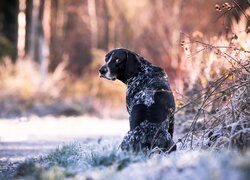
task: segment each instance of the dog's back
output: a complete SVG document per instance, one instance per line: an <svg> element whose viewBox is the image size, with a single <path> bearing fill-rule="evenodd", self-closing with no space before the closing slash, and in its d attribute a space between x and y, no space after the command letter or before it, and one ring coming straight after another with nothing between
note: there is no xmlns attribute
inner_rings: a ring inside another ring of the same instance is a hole
<svg viewBox="0 0 250 180"><path fill-rule="evenodd" d="M163 148L165 150L169 150L173 146L174 117L175 105L174 98L167 79L165 72L159 67L154 66L142 57L135 53L125 49L114 49L105 56L105 63L99 70L100 76L110 80L114 80L119 79L127 85L126 97L127 109L129 114L130 126L130 130L124 138L120 148L123 150L128 150L132 148L132 150L145 149L151 149L155 147Z"/></svg>
<svg viewBox="0 0 250 180"><path fill-rule="evenodd" d="M146 61L141 71L137 76L131 79L127 83L127 88L126 95L127 109L130 115L130 124L131 130L137 126L142 122L146 120L153 123L161 123L166 120L170 120L169 129L172 138L173 132L173 124L175 107L175 103L174 98L167 79L167 75L165 73L161 68L154 66L145 60L140 58L141 61Z"/></svg>

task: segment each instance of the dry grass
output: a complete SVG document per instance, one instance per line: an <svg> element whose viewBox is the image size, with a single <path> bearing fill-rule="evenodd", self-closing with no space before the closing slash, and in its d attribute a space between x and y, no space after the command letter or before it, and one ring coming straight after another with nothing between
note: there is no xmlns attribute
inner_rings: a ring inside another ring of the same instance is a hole
<svg viewBox="0 0 250 180"><path fill-rule="evenodd" d="M42 74L39 69L37 65L32 61L27 59L19 59L15 65L10 60L6 58L3 62L0 67L1 88L1 92L2 96L14 96L23 98L25 100L31 100L34 98L39 98L44 100L51 98L58 98L62 90L62 86L60 86L61 82L65 79L65 73L63 69L64 64L60 64L53 74Z"/></svg>
<svg viewBox="0 0 250 180"><path fill-rule="evenodd" d="M137 50L143 52L142 56L149 57L154 57L154 53L147 52L145 48L154 49L150 46L146 47L147 43L157 42L151 38L161 39L162 45L150 44L155 47L156 51L158 64L163 65L170 76L170 81L174 91L178 108L178 112L182 109L194 113L193 123L190 127L189 133L182 138L183 146L187 146L186 142L190 142L189 146L193 147L194 143L203 144L208 139L211 147L218 147L219 142L226 141L228 145L239 144L239 140L235 143L235 139L249 132L248 125L245 120L249 117L249 79L250 35L246 27L247 21L245 14L249 14L248 10L243 14L239 22L232 21L232 32L222 36L216 36L209 38L199 31L194 31L191 36L184 33L178 35L181 26L170 31L172 24L176 21L161 23L164 19L165 11L161 3L156 3L154 11L147 11L149 18L156 10L159 24L149 31L145 39L137 33L134 38L145 40L145 45L135 44L143 48ZM114 113L112 108L122 108L125 112L125 85L119 82L112 82L98 78L98 69L103 62L104 51L93 49L92 52L93 62L87 67L83 76L79 78L75 78L65 70L67 63L63 62L56 68L54 72L44 74L38 66L30 60L26 59L19 59L16 64L12 64L10 60L5 59L0 67L0 93L1 109L5 112L10 109L16 111L12 104L16 104L16 110L23 112L30 108L39 104L57 101L56 106L60 106L61 102L70 102L75 100L82 101L81 106L88 106L85 111L97 114L105 109L110 109L110 114ZM201 131L197 129L197 122L199 118L203 118L204 124ZM145 24L139 31L146 31L149 24ZM243 144L249 141L246 135L247 139L243 140ZM176 2L175 6L180 8L180 4ZM177 43L181 36L180 47ZM222 136L215 134L223 131ZM17 117L23 114L23 113L17 113ZM183 49L177 52L182 45ZM172 8L170 13L176 9ZM173 39L168 39L168 37L173 37ZM135 20L139 21L141 17Z"/></svg>
<svg viewBox="0 0 250 180"><path fill-rule="evenodd" d="M182 148L187 147L191 148L200 147L209 147L214 149L227 148L236 148L245 149L249 148L250 142L249 133L250 135L250 122L249 124L250 111L249 107L250 103L249 95L250 87L250 44L248 40L250 38L250 34L245 31L246 23L244 15L239 23L233 22L232 28L233 32L232 36L226 37L214 37L208 43L201 40L188 36L181 42L186 52L187 57L191 58L193 65L192 71L189 71L189 78L192 72L194 73L193 82L196 85L190 95L192 95L192 99L185 97L183 106L179 110L184 109L191 105L195 114L191 125L189 131L179 142L182 142ZM203 120L203 125L199 129L197 121L201 119ZM198 68L193 64L197 64Z"/></svg>
<svg viewBox="0 0 250 180"><path fill-rule="evenodd" d="M77 78L73 76L66 70L67 62L63 62L58 65L54 72L47 73L42 71L37 64L28 59L18 59L16 63L12 63L10 59L5 58L0 66L0 81L1 79L0 90L1 94L0 97L2 113L0 113L2 117L9 117L22 116L28 114L29 109L35 108L43 105L44 104L49 106L48 108L55 106L60 107L58 109L70 108L80 112L78 113L96 113L99 115L109 108L113 108L122 109L121 106L125 108L125 85L119 82L112 82L98 78L98 69L103 62L104 52L100 51L101 52L96 51L94 55L96 58L90 66L84 76ZM75 106L82 106L79 108Z"/></svg>
<svg viewBox="0 0 250 180"><path fill-rule="evenodd" d="M250 166L249 159L249 152L242 154L234 152L224 151L225 152L193 151L181 151L167 155L137 153L125 152L117 150L119 143L119 139L113 139L105 139L91 140L80 143L74 143L62 146L49 154L36 159L29 159L19 165L16 170L16 176L13 178L22 179L98 179L136 179L207 179L227 179L231 180L238 179L248 179Z"/></svg>

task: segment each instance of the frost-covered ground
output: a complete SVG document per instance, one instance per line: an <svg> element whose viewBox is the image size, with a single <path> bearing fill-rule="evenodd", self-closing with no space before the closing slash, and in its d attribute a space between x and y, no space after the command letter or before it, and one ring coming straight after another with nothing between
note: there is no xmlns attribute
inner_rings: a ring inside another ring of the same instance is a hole
<svg viewBox="0 0 250 180"><path fill-rule="evenodd" d="M28 158L38 157L40 155L48 154L52 150L72 142L80 142L95 138L98 139L103 136L108 137L120 137L124 135L128 129L128 122L125 120L118 120L105 118L105 120L103 119L91 117L48 117L50 116L41 118L36 117L13 119L0 119L0 179L4 176L8 177L13 175L15 169L18 164Z"/></svg>
<svg viewBox="0 0 250 180"><path fill-rule="evenodd" d="M48 117L39 118L39 117L22 118L10 120L8 119L0 119L0 142L21 141L37 141L41 140L52 141L58 140L63 141L75 139L81 139L85 137L107 136L111 136L124 135L129 127L128 120L120 120L105 118L105 120L99 118L83 116L85 117L52 117L48 116Z"/></svg>
<svg viewBox="0 0 250 180"><path fill-rule="evenodd" d="M86 140L85 142L69 144L55 150L49 154L38 158L28 160L22 164L17 169L17 177L27 178L48 179L62 179L66 178L77 179L128 179L168 179L172 180L179 179L201 180L224 179L232 180L249 179L250 171L250 152L243 155L238 153L225 151L221 152L195 151L181 151L167 155L161 155L152 153L146 154L139 154L127 153L119 151L118 148L120 140L119 138L106 138L104 139L98 139Z"/></svg>
<svg viewBox="0 0 250 180"><path fill-rule="evenodd" d="M30 119L6 120L0 120L0 179L11 179L14 175L18 178L45 179L65 179L63 178L81 179L179 179L249 179L250 175L250 153L241 154L238 152L230 152L225 150L220 152L210 151L190 151L186 150L178 151L169 155L160 155L152 152L147 154L137 154L121 152L118 147L122 137L128 129L128 120L123 120L101 119L90 117L60 118L47 117L42 119L34 117ZM182 117L177 117L176 122L176 132L175 137L178 138L186 132L191 122L185 115L185 122Z"/></svg>

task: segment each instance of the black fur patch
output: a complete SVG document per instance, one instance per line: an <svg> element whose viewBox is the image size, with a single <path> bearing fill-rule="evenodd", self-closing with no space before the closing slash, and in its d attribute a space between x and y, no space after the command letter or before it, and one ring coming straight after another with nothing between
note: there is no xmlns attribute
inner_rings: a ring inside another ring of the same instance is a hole
<svg viewBox="0 0 250 180"><path fill-rule="evenodd" d="M173 95L168 82L167 76L163 69L153 65L142 57L131 51L124 49L116 49L107 54L106 59L109 59L109 66L112 74L127 85L126 94L126 106L129 114L130 130L124 138L121 145L121 150L127 150L150 149L157 147L167 150L173 145L174 119L175 103ZM112 58L120 60L112 62ZM116 63L119 62L116 66L112 63Z"/></svg>

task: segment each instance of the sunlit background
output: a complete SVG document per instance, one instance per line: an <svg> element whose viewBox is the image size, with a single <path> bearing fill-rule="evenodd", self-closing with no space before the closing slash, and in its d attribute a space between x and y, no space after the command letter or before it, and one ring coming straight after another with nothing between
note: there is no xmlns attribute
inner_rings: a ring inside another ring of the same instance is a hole
<svg viewBox="0 0 250 180"><path fill-rule="evenodd" d="M1 58L0 71L1 84L0 89L0 101L1 105L0 118L15 118L33 115L43 116L48 115L92 115L101 117L108 116L114 116L118 118L127 118L125 111L125 85L119 82L109 82L98 77L98 69L104 61L104 56L110 49L120 47L127 48L140 54L147 59L165 69L168 75L174 93L186 94L196 86L204 85L218 75L226 62L221 63L218 59L224 59L211 49L206 49L200 44L195 44L194 40L214 44L229 46L232 39L246 49L250 46L247 40L247 30L248 24L247 20L249 3L240 0L231 2L221 1L178 0L174 1L158 0L160 1L140 0L139 2L131 0L72 0L15 0L10 2L4 1L0 3L0 54Z"/></svg>
<svg viewBox="0 0 250 180"><path fill-rule="evenodd" d="M204 88L214 79L225 72L230 63L225 58L221 53L208 45L231 47L222 51L230 54L234 57L245 59L246 55L239 52L250 50L249 24L250 6L249 1L243 0L222 1L216 0L207 1L195 0L160 0L154 1L148 0L16 0L0 2L0 141L5 142L32 140L62 140L92 136L113 135L124 135L129 128L125 102L125 85L120 82L116 82L100 79L98 75L98 69L104 62L104 55L113 48L124 47L136 52L155 64L164 68L168 75L171 86L175 96L177 107L181 107L200 89Z"/></svg>

